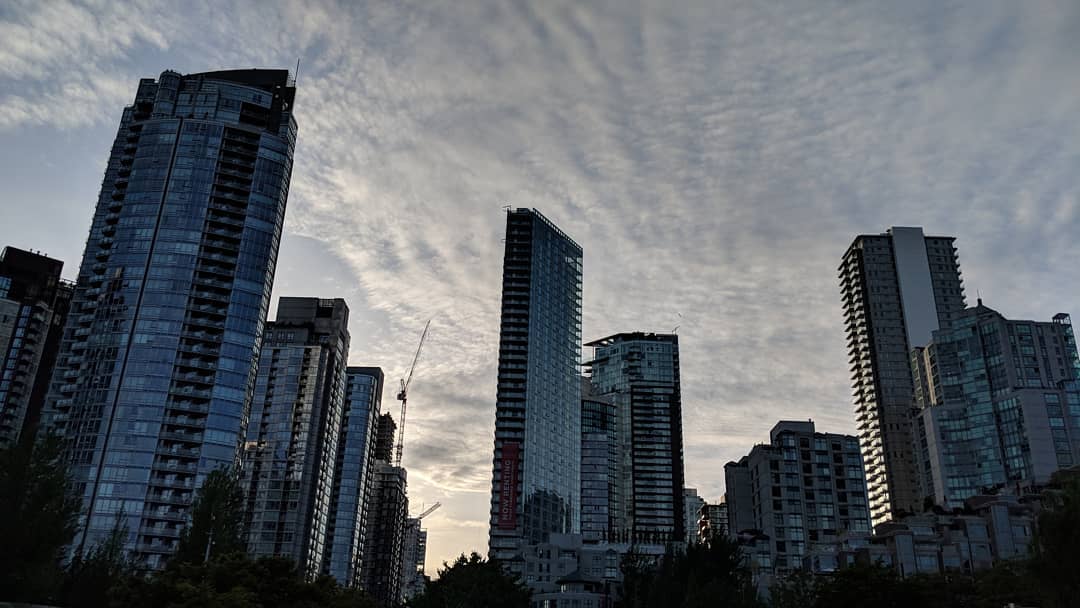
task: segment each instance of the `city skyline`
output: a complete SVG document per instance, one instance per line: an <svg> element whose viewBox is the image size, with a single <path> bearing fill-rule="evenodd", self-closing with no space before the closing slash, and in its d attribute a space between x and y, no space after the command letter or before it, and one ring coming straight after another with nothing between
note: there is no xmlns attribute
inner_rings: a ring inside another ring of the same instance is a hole
<svg viewBox="0 0 1080 608"><path fill-rule="evenodd" d="M687 483L714 501L723 487L717 469L760 440L776 420L812 418L830 432L855 432L835 265L853 235L909 225L956 237L969 301L979 293L1007 318L1048 319L1077 301L1075 288L1061 278L1077 255L1078 190L1070 173L1077 155L1070 120L1080 105L1066 62L1078 15L997 5L874 11L866 7L821 9L818 14L768 13L747 5L660 15L660 9L594 12L582 7L527 14L471 6L447 15L439 6L411 16L388 6L355 15L319 7L269 10L229 43L197 44L192 25L210 18L151 7L91 18L58 2L47 7L18 6L1 12L0 129L6 141L0 173L11 187L4 199L0 243L47 251L74 277L117 119L135 81L171 68L184 73L251 66L290 67L302 57L297 112L302 135L273 296L343 297L353 311L351 364L382 366L392 388L410 361L415 335L428 317L436 319L412 390L405 454L411 502L446 505L429 519L429 569L461 552L486 546L504 204L538 208L594 255L585 261L584 341L623 331L669 332L680 326ZM71 33L32 52L22 25ZM277 50L261 39L265 29L280 29L295 41ZM480 24L496 34L479 42L464 35ZM67 56L78 53L85 65L68 65Z"/></svg>

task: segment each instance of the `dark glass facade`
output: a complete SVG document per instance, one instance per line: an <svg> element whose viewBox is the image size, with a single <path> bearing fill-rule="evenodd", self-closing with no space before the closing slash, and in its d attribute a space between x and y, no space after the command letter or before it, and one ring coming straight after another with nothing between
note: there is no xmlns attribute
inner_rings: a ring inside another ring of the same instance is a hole
<svg viewBox="0 0 1080 608"><path fill-rule="evenodd" d="M405 469L391 464L388 460L393 450L395 425L387 413L380 418L376 439L376 459L373 465L371 484L367 492L367 511L366 536L362 551L360 576L361 587L381 605L390 606L399 605L402 599L403 565L406 521L408 516L407 477Z"/></svg>
<svg viewBox="0 0 1080 608"><path fill-rule="evenodd" d="M928 344L934 330L945 327L966 307L956 248L952 237L925 236L921 228L895 227L883 234L858 236L844 255L839 271L852 379L852 393L866 472L871 512L875 525L887 521L898 512L915 512L923 508L918 495L912 419L913 385L909 360L910 349Z"/></svg>
<svg viewBox="0 0 1080 608"><path fill-rule="evenodd" d="M169 71L140 82L133 104L124 110L107 165L46 405L45 424L65 436L77 486L82 495L85 514L75 550L87 550L107 535L120 515L129 532L126 545L147 567L156 568L174 551L196 489L211 470L236 465L249 414L262 332L267 313L290 178L296 131L292 110L295 88L285 70L242 70L183 75Z"/></svg>
<svg viewBox="0 0 1080 608"><path fill-rule="evenodd" d="M686 536L684 505L684 475L678 335L636 332L615 335L587 344L594 349L592 361L586 364L595 394L611 397L615 405L618 471L611 507L612 531L616 539L626 542L683 542Z"/></svg>
<svg viewBox="0 0 1080 608"><path fill-rule="evenodd" d="M545 542L550 534L579 532L580 492L581 407L580 370L582 268L582 249L536 210L525 209L508 210L505 245L489 547L490 556L506 563L512 570L521 568L521 544Z"/></svg>
<svg viewBox="0 0 1080 608"><path fill-rule="evenodd" d="M310 579L319 574L327 555L328 529L333 510L332 493L346 390L346 365L349 347L348 308L342 299L280 298L276 320L266 325L243 457L242 484L247 494L246 521L250 556L285 556L294 560Z"/></svg>
<svg viewBox="0 0 1080 608"><path fill-rule="evenodd" d="M582 378L581 467L581 533L585 541L615 540L617 527L614 515L622 503L622 497L617 493L621 486L619 482L619 448L616 406L611 395L595 395L589 378Z"/></svg>
<svg viewBox="0 0 1080 608"><path fill-rule="evenodd" d="M74 285L60 280L63 263L43 255L7 246L0 255L0 449L12 446L21 440L32 441L45 399Z"/></svg>
<svg viewBox="0 0 1080 608"><path fill-rule="evenodd" d="M380 412L384 378L382 370L377 367L350 367L346 369L347 379L344 414L338 444L337 462L331 498L333 506L328 534L329 546L324 572L333 577L342 585L354 586L360 584L361 558L366 539L367 516L370 507L365 500L372 483L375 457L375 434Z"/></svg>

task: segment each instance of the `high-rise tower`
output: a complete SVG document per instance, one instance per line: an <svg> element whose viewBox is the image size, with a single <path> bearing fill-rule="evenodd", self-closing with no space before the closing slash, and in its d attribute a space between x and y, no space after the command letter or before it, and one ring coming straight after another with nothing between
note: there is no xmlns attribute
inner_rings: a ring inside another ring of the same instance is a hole
<svg viewBox="0 0 1080 608"><path fill-rule="evenodd" d="M375 437L380 414L384 377L383 371L377 367L348 367L344 415L338 442L337 459L331 499L333 506L328 534L329 542L324 571L343 585L352 586L359 585L363 551L367 539L366 532L368 513L376 505L368 505L366 499L373 482L375 463Z"/></svg>
<svg viewBox="0 0 1080 608"><path fill-rule="evenodd" d="M184 75L169 71L140 82L133 104L125 108L106 169L81 266L43 421L52 429L64 434L85 514L74 548L85 551L107 536L119 516L129 531L126 544L148 567L157 568L174 551L195 492L210 471L235 464L250 408L261 335L267 312L290 179L296 124L291 111L296 88L286 70L237 70Z"/></svg>
<svg viewBox="0 0 1080 608"><path fill-rule="evenodd" d="M379 419L376 434L373 469L366 494L367 508L366 529L360 568L360 585L379 605L398 606L402 599L402 571L406 526L408 515L407 474L405 468L391 464L396 426L389 414L384 414Z"/></svg>
<svg viewBox="0 0 1080 608"><path fill-rule="evenodd" d="M536 210L516 209L507 212L503 276L502 303L489 542L489 554L515 571L522 569L520 549L523 544L545 542L551 533L578 532L579 526L581 392L580 377L582 250L578 245Z"/></svg>
<svg viewBox="0 0 1080 608"><path fill-rule="evenodd" d="M321 572L329 542L328 527L335 506L331 500L344 407L349 340L347 304L341 299L283 297L279 300L277 320L267 323L245 444L242 483L247 499L245 514L248 553L254 556L288 556L311 578Z"/></svg>
<svg viewBox="0 0 1080 608"><path fill-rule="evenodd" d="M912 433L913 384L909 358L910 350L930 343L933 330L946 327L966 306L953 237L926 237L921 228L894 227L884 234L858 236L846 252L839 270L852 376L853 394L861 447L866 473L871 515L875 525L887 520L899 511L913 511L922 507L918 492Z"/></svg>
<svg viewBox="0 0 1080 608"><path fill-rule="evenodd" d="M45 399L74 285L60 280L63 262L40 254L6 246L0 254L0 448L9 447L21 440L32 441Z"/></svg>
<svg viewBox="0 0 1080 608"><path fill-rule="evenodd" d="M679 349L677 335L636 332L618 334L586 344L594 349L593 358L586 365L591 374L591 383L595 394L609 396L614 401L617 451L617 476L611 508L613 532L624 541L659 543L684 541L686 534L684 506L684 474Z"/></svg>

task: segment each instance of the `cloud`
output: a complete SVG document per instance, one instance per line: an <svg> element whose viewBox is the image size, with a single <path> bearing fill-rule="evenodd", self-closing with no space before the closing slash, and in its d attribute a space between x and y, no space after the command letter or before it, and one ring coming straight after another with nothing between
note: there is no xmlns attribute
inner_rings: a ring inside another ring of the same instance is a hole
<svg viewBox="0 0 1080 608"><path fill-rule="evenodd" d="M620 331L680 329L688 481L710 500L722 491L722 464L747 452L779 418L812 418L829 431L854 432L835 267L854 235L898 225L924 225L929 233L956 234L967 285L1008 315L1045 319L1077 300L1068 274L1077 255L1080 86L1073 75L1080 38L1080 11L1069 2L790 3L493 3L466 2L214 4L22 2L0 11L0 129L13 133L30 125L68 131L113 124L138 82L167 68L190 71L249 65L291 66L301 56L297 112L300 129L286 229L305 261L280 261L276 293L299 295L298 289L343 290L353 309L353 362L384 366L390 387L405 372L424 321L435 319L410 395L406 454L413 503L441 500L445 506L429 519L432 564L485 545L495 388L503 205L538 207L585 248L585 339ZM309 276L312 263L332 277L317 281ZM389 390L383 411L397 411ZM87 201L100 184L86 183Z"/></svg>

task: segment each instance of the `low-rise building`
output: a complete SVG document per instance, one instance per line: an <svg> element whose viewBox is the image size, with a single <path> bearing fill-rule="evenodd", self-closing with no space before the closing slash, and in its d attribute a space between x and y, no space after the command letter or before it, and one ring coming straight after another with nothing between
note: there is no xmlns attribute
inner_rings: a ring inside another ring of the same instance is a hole
<svg viewBox="0 0 1080 608"><path fill-rule="evenodd" d="M991 567L998 562L1027 557L1031 542L1034 518L1037 512L1038 500L1031 496L1024 498L1008 495L970 497L963 508L948 513L941 509L913 515L878 525L872 535L856 533L844 535L829 543L820 543L804 558L804 568L815 573L828 573L858 564L868 565L878 563L894 568L901 577L923 574L939 574L951 571L969 572Z"/></svg>

